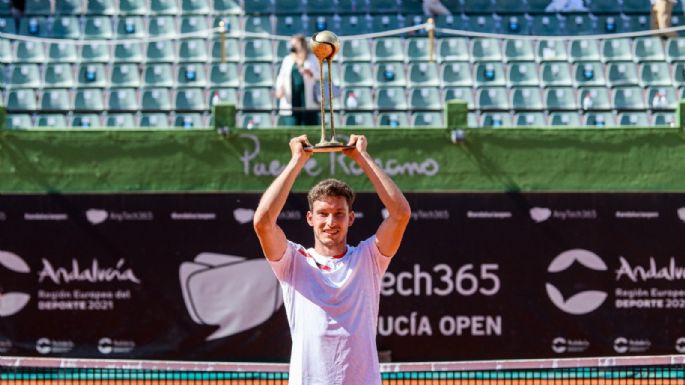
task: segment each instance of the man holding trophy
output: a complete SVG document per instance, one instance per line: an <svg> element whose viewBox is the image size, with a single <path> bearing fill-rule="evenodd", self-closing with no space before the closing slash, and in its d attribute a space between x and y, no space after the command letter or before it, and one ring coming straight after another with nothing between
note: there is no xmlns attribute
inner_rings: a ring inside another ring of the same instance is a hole
<svg viewBox="0 0 685 385"><path fill-rule="evenodd" d="M289 379L290 385L381 385L381 379L375 339L382 277L399 246L411 215L410 206L401 191L374 161L367 151L367 139L362 135L351 135L347 145L336 141L334 130L330 139L325 138L324 117L322 112L322 141L313 147L305 134L290 140L291 160L263 194L254 217L254 227L264 253L281 285L292 338L292 348ZM348 185L339 180L329 179L319 182L308 193L309 210L306 216L308 224L313 228L314 247L308 249L287 239L283 231L277 224L277 219L297 177L314 152L326 152L341 151L356 162L371 182L388 213L374 235L354 246L347 245L348 228L353 224L355 215L352 209L354 194ZM325 31L314 36L312 47L322 66L324 60L331 61L339 46L335 34ZM326 49L316 47L323 40ZM321 101L323 111L323 91Z"/></svg>

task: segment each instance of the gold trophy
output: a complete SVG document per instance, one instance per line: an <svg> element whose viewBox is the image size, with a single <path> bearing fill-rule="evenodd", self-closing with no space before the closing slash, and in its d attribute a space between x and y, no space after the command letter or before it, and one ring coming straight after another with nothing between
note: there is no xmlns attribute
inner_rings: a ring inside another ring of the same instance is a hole
<svg viewBox="0 0 685 385"><path fill-rule="evenodd" d="M320 69L320 97L321 119L321 138L320 142L313 146L308 146L304 148L305 151L320 152L339 152L348 149L354 148L354 146L349 146L339 142L335 138L332 81L331 63L334 57L340 51L340 43L339 39L333 32L327 31L323 31L314 34L311 39L311 46L313 54L319 59ZM329 139L326 138L324 99L323 61L328 61L328 92L329 96L331 128L332 133Z"/></svg>

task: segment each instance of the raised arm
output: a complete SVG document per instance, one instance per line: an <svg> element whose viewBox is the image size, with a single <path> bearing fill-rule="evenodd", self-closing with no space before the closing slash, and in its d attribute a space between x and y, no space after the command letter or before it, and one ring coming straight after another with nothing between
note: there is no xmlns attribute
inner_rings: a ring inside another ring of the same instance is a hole
<svg viewBox="0 0 685 385"><path fill-rule="evenodd" d="M272 261L279 261L287 247L287 240L285 234L277 224L277 219L291 190L296 178L311 155L311 152L304 152L303 146L310 145L305 134L292 139L289 144L292 155L291 159L279 176L275 179L262 196L254 216L253 225L260 242L262 250L266 258Z"/></svg>
<svg viewBox="0 0 685 385"><path fill-rule="evenodd" d="M390 178L374 161L367 151L367 140L365 136L361 135L351 135L348 145L354 145L355 149L347 150L344 153L354 160L359 165L371 182L380 199L387 210L389 215L381 224L376 233L376 240L380 253L391 258L397 252L405 230L411 216L411 211L409 203L397 186Z"/></svg>

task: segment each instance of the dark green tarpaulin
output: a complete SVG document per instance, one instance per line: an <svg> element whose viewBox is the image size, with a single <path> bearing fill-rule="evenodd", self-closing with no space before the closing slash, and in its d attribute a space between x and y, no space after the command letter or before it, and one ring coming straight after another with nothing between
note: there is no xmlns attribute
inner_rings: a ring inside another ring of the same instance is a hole
<svg viewBox="0 0 685 385"><path fill-rule="evenodd" d="M449 131L442 129L360 129L353 131L369 136L369 151L405 191L685 191L685 136L679 128L631 129L467 129L465 143L452 144ZM236 132L226 138L210 130L133 131L125 130L0 131L0 192L37 192L216 191L263 191L289 159L288 139L304 130L271 129ZM347 181L360 191L370 190L371 186L349 159L339 154L317 154L295 186L295 190L303 191L322 178L337 177ZM316 130L308 130L310 138L319 138ZM343 138L352 131L342 131Z"/></svg>

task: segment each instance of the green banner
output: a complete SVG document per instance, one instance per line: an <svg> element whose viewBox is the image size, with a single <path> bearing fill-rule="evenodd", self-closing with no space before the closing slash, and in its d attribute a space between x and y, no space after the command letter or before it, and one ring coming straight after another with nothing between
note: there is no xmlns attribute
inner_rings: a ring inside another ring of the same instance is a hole
<svg viewBox="0 0 685 385"><path fill-rule="evenodd" d="M685 191L685 136L680 129L633 129L466 129L464 141L453 144L449 130L442 129L372 129L342 130L339 138L344 139L351 133L366 134L369 140L369 152L405 191ZM209 130L170 130L162 131L120 130L0 131L0 192L26 192L225 191L263 191L289 160L288 139L306 131L314 142L320 137L316 130L288 129L239 130L226 137ZM297 181L295 191L305 191L318 180L329 177L344 179L359 191L371 191L371 186L353 161L341 154L315 154Z"/></svg>

